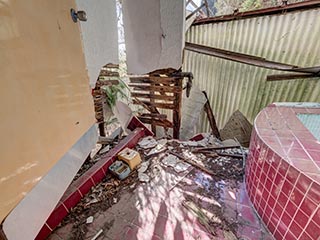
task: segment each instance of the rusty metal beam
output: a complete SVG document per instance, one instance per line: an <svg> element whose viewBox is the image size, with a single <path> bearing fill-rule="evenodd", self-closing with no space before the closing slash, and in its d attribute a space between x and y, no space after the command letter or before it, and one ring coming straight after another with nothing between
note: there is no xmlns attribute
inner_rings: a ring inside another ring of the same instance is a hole
<svg viewBox="0 0 320 240"><path fill-rule="evenodd" d="M292 80L298 79L315 78L320 78L320 75L310 74L275 74L273 75L268 75L267 77L267 81L275 81Z"/></svg>
<svg viewBox="0 0 320 240"><path fill-rule="evenodd" d="M191 51L198 53L207 55L220 58L237 62L255 66L260 67L276 70L294 72L309 73L314 74L319 73L320 67L300 68L297 66L281 63L273 61L266 60L265 58L244 54L230 51L222 49L210 47L202 45L186 42L185 45L185 49Z"/></svg>
<svg viewBox="0 0 320 240"><path fill-rule="evenodd" d="M227 15L213 17L201 19L196 20L193 24L194 25L207 24L221 22L250 18L268 15L283 14L288 12L305 10L309 9L318 8L320 7L320 0L310 0L312 1L307 1L295 3L268 8L250 11L238 13Z"/></svg>

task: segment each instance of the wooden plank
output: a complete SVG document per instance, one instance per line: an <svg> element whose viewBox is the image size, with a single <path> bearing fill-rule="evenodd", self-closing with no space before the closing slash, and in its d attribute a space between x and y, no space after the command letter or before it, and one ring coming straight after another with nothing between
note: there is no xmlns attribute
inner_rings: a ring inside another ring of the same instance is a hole
<svg viewBox="0 0 320 240"><path fill-rule="evenodd" d="M153 106L149 106L143 103L142 101L135 97L133 101L133 102L137 102L133 104L137 104L142 106L151 113L158 113L160 114L158 110L154 107Z"/></svg>
<svg viewBox="0 0 320 240"><path fill-rule="evenodd" d="M119 77L119 75L120 77L119 72L114 72L106 70L101 70L100 72L100 76L114 76Z"/></svg>
<svg viewBox="0 0 320 240"><path fill-rule="evenodd" d="M150 92L151 91L160 92L165 91L163 92L176 93L182 92L182 88L177 87L173 86L144 86L133 84L129 84L129 87L132 87L134 91L135 90L146 91Z"/></svg>
<svg viewBox="0 0 320 240"><path fill-rule="evenodd" d="M168 128L172 128L173 126L173 125L170 121L165 119L166 121L154 119L149 118L145 117L138 117L140 121L146 124L153 124L159 126L165 127Z"/></svg>
<svg viewBox="0 0 320 240"><path fill-rule="evenodd" d="M212 133L219 139L221 139L220 135L215 119L208 97L205 91L202 92L207 100L207 101L204 106L204 109L206 113L209 120L210 125L212 130Z"/></svg>
<svg viewBox="0 0 320 240"><path fill-rule="evenodd" d="M157 132L155 121L151 118L152 119L151 123L151 127L152 131L156 137L156 132ZM154 104L155 103L155 99L154 98L150 98L150 102ZM150 94L153 95L156 93L153 91L151 91ZM151 83L151 86L154 87L154 83L155 82Z"/></svg>
<svg viewBox="0 0 320 240"><path fill-rule="evenodd" d="M133 104L144 105L148 106L149 107L153 107L165 109L174 109L176 108L174 104L166 103L154 103L146 101L139 101L141 100L137 101L136 99L133 99Z"/></svg>
<svg viewBox="0 0 320 240"><path fill-rule="evenodd" d="M235 145L231 146L219 146L203 147L197 148L191 151L194 152L208 151L211 150L220 150L234 148L240 148L240 145Z"/></svg>
<svg viewBox="0 0 320 240"><path fill-rule="evenodd" d="M182 100L182 79L179 79L179 81L177 81L175 85L177 88L181 89L181 91L175 93L174 107L175 106L173 109L173 126L174 124L173 131L173 138L178 139L179 139L181 122L181 116Z"/></svg>
<svg viewBox="0 0 320 240"><path fill-rule="evenodd" d="M194 162L195 161L190 160L179 154L169 150L168 153L169 153L176 156L180 159L188 163L198 169L210 175L214 175L216 174L212 171Z"/></svg>
<svg viewBox="0 0 320 240"><path fill-rule="evenodd" d="M154 94L140 93L136 92L132 92L131 95L132 97L147 98L151 99L151 98L155 99L171 101L174 101L175 97L175 96L162 95Z"/></svg>
<svg viewBox="0 0 320 240"><path fill-rule="evenodd" d="M119 80L100 80L100 86L107 86L118 85L119 84Z"/></svg>
<svg viewBox="0 0 320 240"><path fill-rule="evenodd" d="M175 78L161 77L131 77L129 79L131 83L158 83L173 84L177 81L176 80Z"/></svg>
<svg viewBox="0 0 320 240"><path fill-rule="evenodd" d="M140 114L140 116L145 117L149 117L161 119L167 119L167 115L165 114L151 113L144 113Z"/></svg>
<svg viewBox="0 0 320 240"><path fill-rule="evenodd" d="M234 158L243 159L243 155L235 154L221 153L217 153L219 156L230 157Z"/></svg>
<svg viewBox="0 0 320 240"><path fill-rule="evenodd" d="M104 66L102 67L105 68L117 68L118 69L119 68L119 64L115 64L109 63Z"/></svg>

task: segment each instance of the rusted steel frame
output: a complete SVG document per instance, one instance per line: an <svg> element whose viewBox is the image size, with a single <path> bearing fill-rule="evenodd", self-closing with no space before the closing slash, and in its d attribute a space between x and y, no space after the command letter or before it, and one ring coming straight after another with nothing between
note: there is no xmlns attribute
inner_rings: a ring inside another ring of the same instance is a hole
<svg viewBox="0 0 320 240"><path fill-rule="evenodd" d="M287 71L291 72L314 73L319 72L319 67L304 68L300 68L297 66L286 64L281 63L267 60L263 58L235 52L225 50L206 46L192 43L186 42L185 49L191 51L199 53L224 59L242 63L255 66L276 70Z"/></svg>
<svg viewBox="0 0 320 240"><path fill-rule="evenodd" d="M295 3L268 8L256 10L233 14L213 17L203 19L199 19L194 22L193 25L197 25L215 23L236 20L248 18L251 18L268 15L283 14L288 12L318 8L320 7L320 0L310 0L312 1L307 1L303 2Z"/></svg>
<svg viewBox="0 0 320 240"><path fill-rule="evenodd" d="M216 122L211 106L207 95L205 91L203 91L203 93L207 101L206 102L204 106L204 109L206 113L209 120L210 126L213 134L219 139L221 139L221 138Z"/></svg>
<svg viewBox="0 0 320 240"><path fill-rule="evenodd" d="M181 91L176 93L175 94L176 99L174 100L173 117L173 138L178 139L179 139L180 134L181 118L182 99L182 87L183 78L182 78L178 80L177 81L175 84L176 87L180 89L181 89Z"/></svg>
<svg viewBox="0 0 320 240"><path fill-rule="evenodd" d="M157 103L146 101L140 101L142 100L137 101L136 99L133 99L133 104L142 105L144 106L145 105L152 108L153 107L165 109L171 109L171 110L175 109L175 105L174 104L162 103ZM152 113L154 112L153 110Z"/></svg>
<svg viewBox="0 0 320 240"><path fill-rule="evenodd" d="M146 124L154 124L156 126L160 126L168 128L173 128L173 124L168 120L167 119L163 119L159 120L154 118L148 118L140 116L137 118L142 122ZM168 121L165 121L166 120Z"/></svg>
<svg viewBox="0 0 320 240"><path fill-rule="evenodd" d="M205 3L202 4L190 14L186 17L186 21L187 20L193 16L195 14L201 10L205 5Z"/></svg>
<svg viewBox="0 0 320 240"><path fill-rule="evenodd" d="M150 99L149 98L157 99L161 100L174 101L175 97L173 96L164 95L152 94L144 93L132 92L131 95L133 97L146 98Z"/></svg>
<svg viewBox="0 0 320 240"><path fill-rule="evenodd" d="M165 91L163 92L175 93L180 92L183 90L173 86L144 86L133 84L128 84L130 85L128 86L133 88L133 90L145 91L152 92L150 91L161 92Z"/></svg>
<svg viewBox="0 0 320 240"><path fill-rule="evenodd" d="M320 75L312 74L276 74L272 75L268 75L266 80L269 81L274 81L291 80L299 79L312 78L319 78L320 76Z"/></svg>

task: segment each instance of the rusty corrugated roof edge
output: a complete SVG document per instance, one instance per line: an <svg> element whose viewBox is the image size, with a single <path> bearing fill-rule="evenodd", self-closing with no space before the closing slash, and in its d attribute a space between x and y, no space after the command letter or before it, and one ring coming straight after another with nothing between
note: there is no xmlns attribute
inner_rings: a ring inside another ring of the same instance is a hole
<svg viewBox="0 0 320 240"><path fill-rule="evenodd" d="M288 12L306 10L314 8L319 8L320 6L320 0L311 0L309 1L301 2L284 5L268 8L261 9L244 12L238 12L234 14L218 16L201 19L196 20L192 25L197 25L214 23L221 22L251 18L268 15L283 14Z"/></svg>

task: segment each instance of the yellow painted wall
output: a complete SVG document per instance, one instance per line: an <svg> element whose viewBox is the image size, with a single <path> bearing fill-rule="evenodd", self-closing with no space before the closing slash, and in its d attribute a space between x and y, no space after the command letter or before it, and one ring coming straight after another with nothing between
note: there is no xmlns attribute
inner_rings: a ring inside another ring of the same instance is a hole
<svg viewBox="0 0 320 240"><path fill-rule="evenodd" d="M74 0L0 0L0 131L1 135L0 142L0 222L9 212L40 179L94 123L94 117L93 106L80 37L79 26L72 21L69 13L71 7L76 7Z"/></svg>

